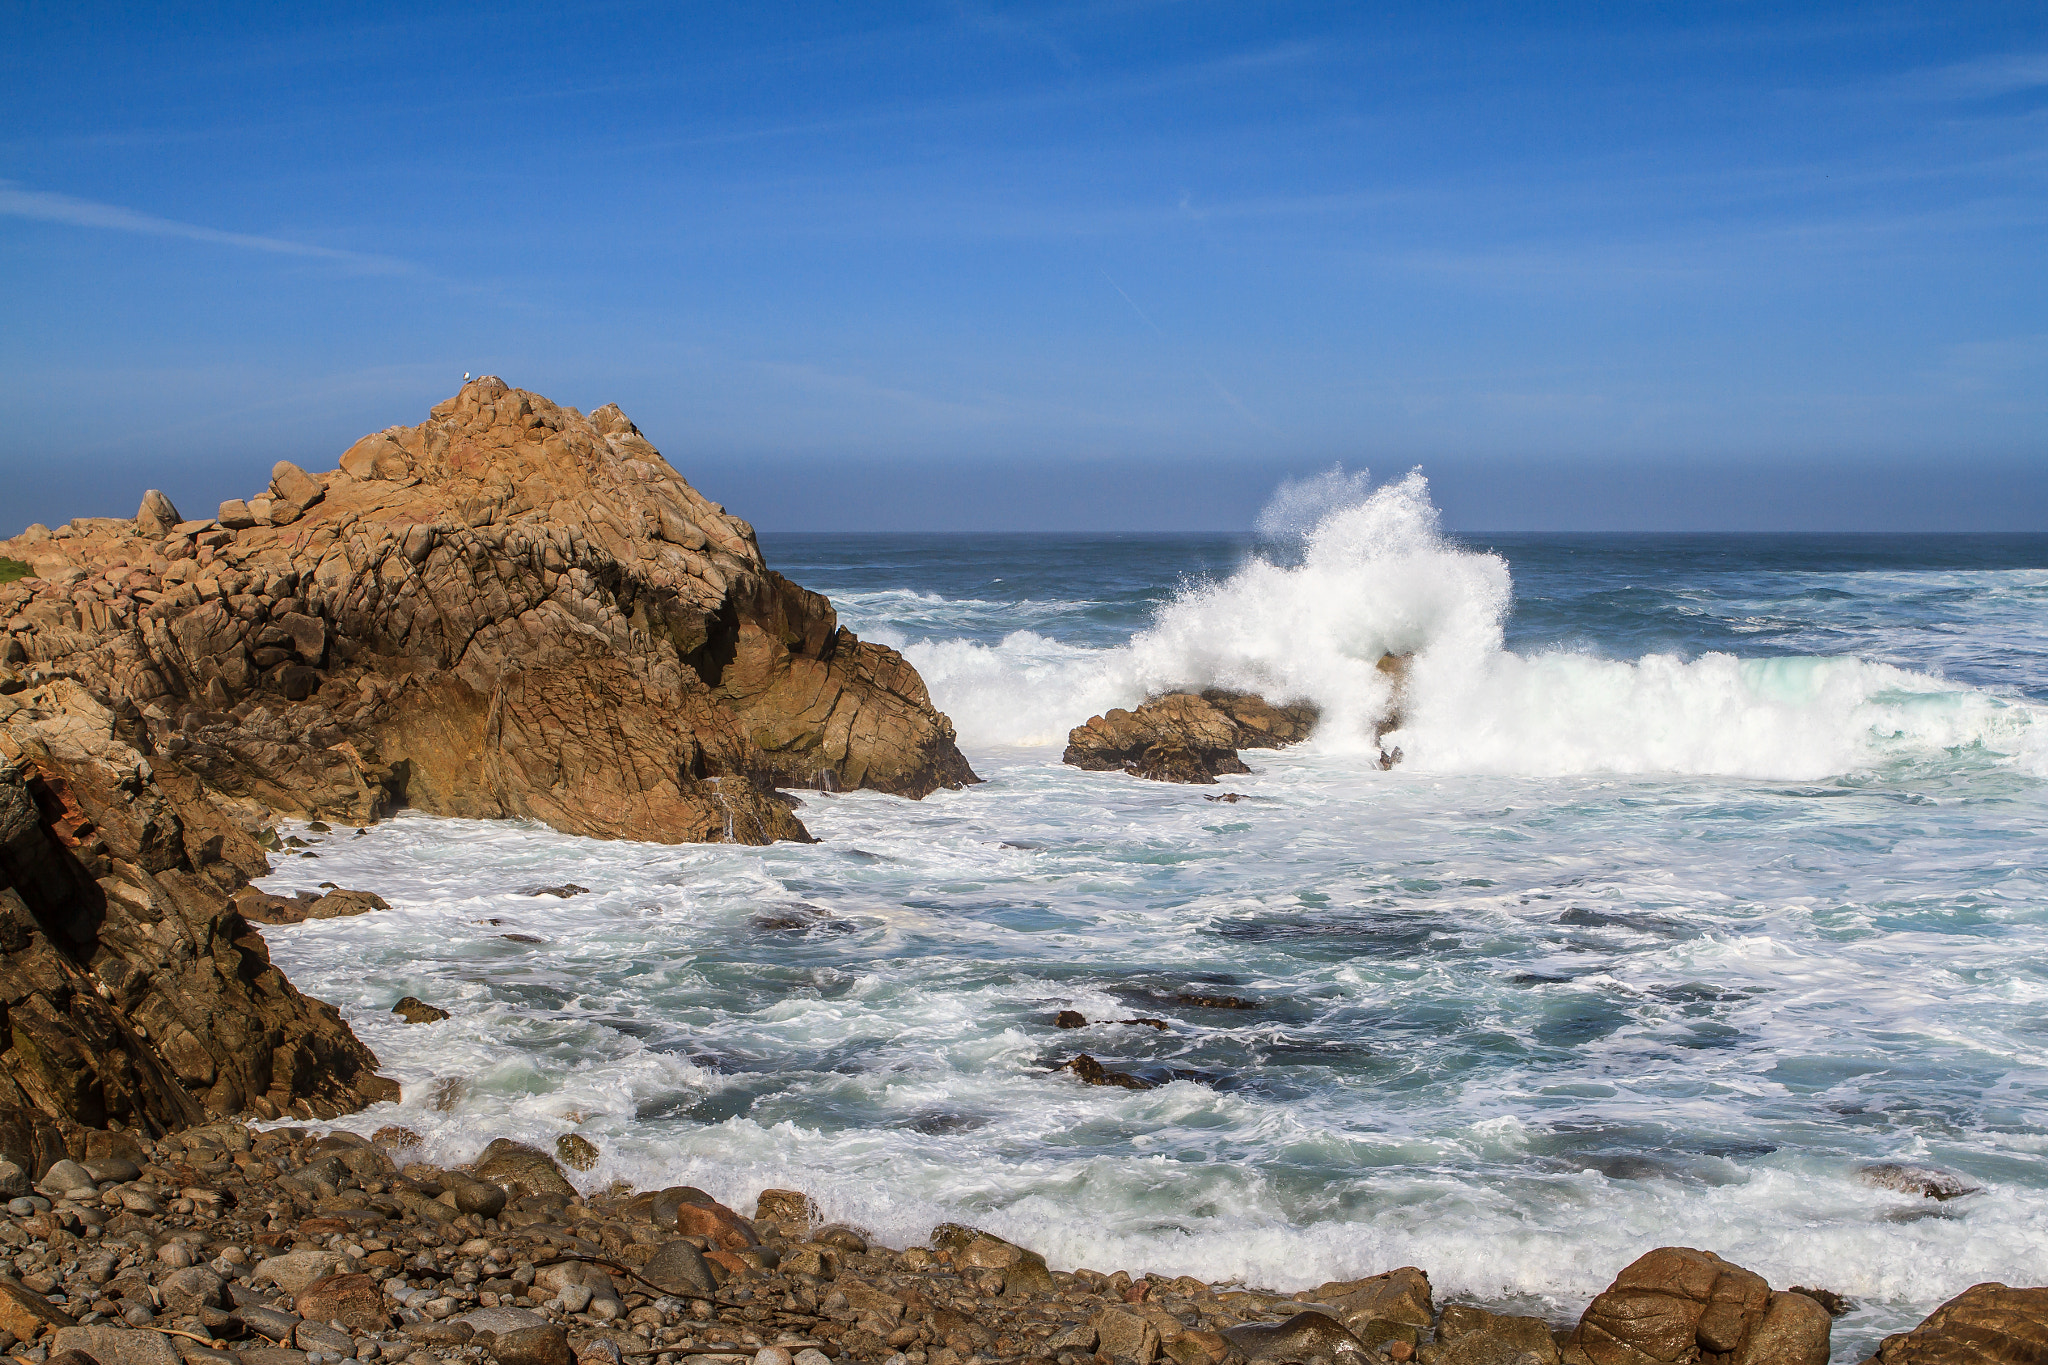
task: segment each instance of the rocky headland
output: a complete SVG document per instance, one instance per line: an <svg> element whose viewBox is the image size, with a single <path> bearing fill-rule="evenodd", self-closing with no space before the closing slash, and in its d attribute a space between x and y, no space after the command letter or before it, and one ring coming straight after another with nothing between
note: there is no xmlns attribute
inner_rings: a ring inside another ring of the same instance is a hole
<svg viewBox="0 0 2048 1365"><path fill-rule="evenodd" d="M832 1359L905 1365L1234 1365L1285 1361L1367 1365L1826 1365L1839 1297L1819 1289L1775 1290L1757 1275L1700 1249L1660 1247L1631 1264L1571 1323L1438 1302L1426 1272L1407 1266L1291 1294L1123 1269L1056 1271L1031 1250L972 1227L944 1223L920 1246L890 1249L856 1227L825 1223L801 1191L761 1190L749 1218L694 1187L581 1192L549 1153L501 1138L465 1167L425 1164L410 1132L385 1128L375 1137L215 1123L155 1141L109 1139L95 1158L42 1160L1 1133L0 1193L12 1193L0 1229L13 1274L0 1276L0 1343L28 1365L317 1365L363 1362L495 1360L500 1365L824 1365ZM2048 1290L1975 1285L1914 1329L1885 1339L1873 1359L1883 1365L2029 1365L2048 1357ZM565 1133L557 1154L579 1169L598 1156L587 1140Z"/></svg>
<svg viewBox="0 0 2048 1365"><path fill-rule="evenodd" d="M575 834L666 842L806 839L785 788L873 789L915 798L977 780L915 671L896 653L841 628L829 601L767 568L750 525L700 496L614 405L586 415L486 376L434 408L427 421L363 437L326 473L279 462L261 492L191 520L153 491L133 519L84 519L0 541L0 556L26 563L34 575L0 587L1 663L28 681L72 680L113 711L133 748L170 757L223 801L245 803L246 825L280 814L364 824L402 805L447 816L525 816Z"/></svg>

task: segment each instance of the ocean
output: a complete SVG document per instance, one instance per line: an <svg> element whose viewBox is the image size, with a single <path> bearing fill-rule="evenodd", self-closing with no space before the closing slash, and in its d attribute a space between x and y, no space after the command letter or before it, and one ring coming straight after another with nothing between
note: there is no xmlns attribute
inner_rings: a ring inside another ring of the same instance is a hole
<svg viewBox="0 0 2048 1365"><path fill-rule="evenodd" d="M533 825L401 815L365 832L299 833L318 859L281 858L267 888L364 887L390 900L390 912L264 931L296 984L338 1005L406 1093L341 1124L409 1126L450 1161L503 1134L543 1143L575 1129L604 1154L585 1183L697 1184L748 1213L761 1187L804 1188L828 1214L908 1245L946 1218L975 1223L1044 1252L1054 1267L1187 1273L1290 1291L1415 1263L1450 1297L1571 1321L1626 1262L1661 1244L1709 1248L1771 1280L1837 1290L1858 1306L1835 1326L1835 1359L1849 1362L1974 1282L2048 1277L2048 536L1493 536L1444 534L1419 479L1379 487L1335 476L1283 490L1252 536L763 535L770 565L834 600L844 625L907 653L985 783L916 803L871 793L802 795L815 846L655 846L574 839ZM1060 765L1067 728L1165 687L1214 684L1320 703L1318 736L1214 787L1168 785ZM1977 1192L1942 1201L1869 1184L1861 1168L1887 1161L1941 1169ZM1414 655L1389 771L1370 733L1391 702L1380 653ZM1158 1082L1142 1091L1084 1086L1061 1066L1080 1052ZM406 993L451 1010L447 1022L406 1026L387 1012Z"/></svg>

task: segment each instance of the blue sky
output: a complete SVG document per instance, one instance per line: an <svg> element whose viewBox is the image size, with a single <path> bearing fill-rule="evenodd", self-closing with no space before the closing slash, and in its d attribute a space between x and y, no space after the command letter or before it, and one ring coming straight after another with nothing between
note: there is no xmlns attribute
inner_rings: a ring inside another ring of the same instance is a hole
<svg viewBox="0 0 2048 1365"><path fill-rule="evenodd" d="M130 513L145 486L163 486L191 514L257 489L278 457L325 469L362 432L417 419L473 370L587 409L616 400L693 481L766 529L1228 529L1246 526L1277 479L1339 463L1392 475L1422 464L1452 524L1470 529L2048 529L2048 8L2037 3L1256 5L1184 3L848 5L9 6L0 115L0 522Z"/></svg>

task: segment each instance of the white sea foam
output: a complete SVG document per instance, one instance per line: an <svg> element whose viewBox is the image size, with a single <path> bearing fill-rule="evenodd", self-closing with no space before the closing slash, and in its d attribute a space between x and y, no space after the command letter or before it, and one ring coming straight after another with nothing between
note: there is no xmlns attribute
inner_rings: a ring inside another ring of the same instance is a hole
<svg viewBox="0 0 2048 1365"><path fill-rule="evenodd" d="M1960 751L2042 772L2048 734L2036 707L1907 669L1850 657L1745 659L1718 653L1619 660L1561 651L1526 657L1503 649L1503 623L1512 601L1508 567L1498 556L1460 548L1444 539L1420 473L1370 491L1362 477L1333 474L1283 490L1260 524L1288 540L1284 552L1256 555L1223 579L1188 586L1124 646L1102 650L1068 645L1031 631L1016 631L996 644L890 634L922 672L934 698L969 744L1050 744L1087 717L1170 688L1228 687L1321 706L1320 749L1377 757L1376 725L1399 717L1385 744L1402 749L1408 772L1561 774L1656 772L1810 779ZM1385 654L1413 656L1403 694L1374 665Z"/></svg>

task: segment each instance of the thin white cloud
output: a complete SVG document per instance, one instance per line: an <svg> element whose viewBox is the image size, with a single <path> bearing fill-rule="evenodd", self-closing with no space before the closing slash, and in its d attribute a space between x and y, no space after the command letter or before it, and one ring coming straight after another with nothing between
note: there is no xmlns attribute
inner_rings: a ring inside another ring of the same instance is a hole
<svg viewBox="0 0 2048 1365"><path fill-rule="evenodd" d="M59 193L23 188L15 182L0 180L0 214L46 222L189 240L273 254L327 260L378 273L411 273L414 268L403 261L273 237L227 231L163 218L114 205L79 199Z"/></svg>

